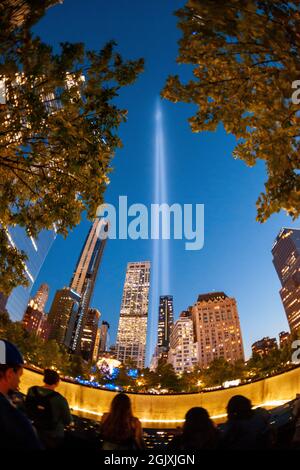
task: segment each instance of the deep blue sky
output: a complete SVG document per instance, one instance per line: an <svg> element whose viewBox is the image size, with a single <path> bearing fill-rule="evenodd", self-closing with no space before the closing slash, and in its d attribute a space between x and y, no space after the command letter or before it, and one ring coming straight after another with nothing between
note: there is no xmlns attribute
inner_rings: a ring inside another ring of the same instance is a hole
<svg viewBox="0 0 300 470"><path fill-rule="evenodd" d="M170 247L170 292L174 297L175 316L195 302L199 294L215 290L221 290L237 299L246 356L250 354L252 342L264 336L277 336L279 332L288 328L286 319L279 295L280 284L272 263L271 246L281 226L294 226L286 214L275 215L262 226L255 221L256 213L255 202L266 178L263 163L248 169L243 162L234 160L231 155L236 140L221 129L214 133L192 134L186 119L193 114L194 107L181 104L174 104L164 101L163 108L168 173L169 203L205 203L205 245L201 251L185 251L183 241L172 241ZM106 195L106 201L117 205L119 195L127 195L129 204L138 202L148 205L153 201L153 179L155 112L155 103L168 74L180 72L186 74L185 67L176 65L177 41L180 35L173 12L186 2L177 0L65 0L63 4L50 9L35 29L44 40L56 46L61 41L84 42L89 49L100 49L110 38L117 41L119 51L127 58L145 57L145 71L134 85L123 90L117 104L128 109L128 122L122 126L120 133L124 146L116 155L113 163L114 169ZM128 241L108 240L96 285L93 303L102 313L102 319L111 323L111 345L115 340L127 261L152 260L152 241ZM57 238L35 284L33 293L42 281L50 284L51 293L48 304L49 309L56 290L68 284L90 224L85 220L65 239Z"/></svg>

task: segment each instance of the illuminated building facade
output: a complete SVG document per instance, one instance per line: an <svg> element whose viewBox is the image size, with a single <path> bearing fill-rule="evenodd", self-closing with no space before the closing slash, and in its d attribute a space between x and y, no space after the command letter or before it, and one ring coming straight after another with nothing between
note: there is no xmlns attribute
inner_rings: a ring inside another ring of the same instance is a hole
<svg viewBox="0 0 300 470"><path fill-rule="evenodd" d="M198 345L194 337L194 327L192 318L190 316L182 315L175 323L172 329L170 340L170 347L168 357L168 361L173 367L176 373L182 373L193 369L198 363Z"/></svg>
<svg viewBox="0 0 300 470"><path fill-rule="evenodd" d="M145 355L147 332L148 312L150 277L150 261L128 263L124 287L117 335L116 348L116 355L118 360L124 363L129 358L135 362L138 368L143 368L145 363Z"/></svg>
<svg viewBox="0 0 300 470"><path fill-rule="evenodd" d="M99 353L100 337L101 331L100 333L100 328L98 325L97 329L94 346L92 353L92 358L93 362L97 362L97 361L99 357Z"/></svg>
<svg viewBox="0 0 300 470"><path fill-rule="evenodd" d="M214 292L206 294L199 295L197 302L192 308L192 316L194 325L194 329L198 346L198 362L200 367L208 367L211 362L215 359L221 357L230 362L234 362L240 359L244 360L244 352L240 324L236 300L227 296L224 292Z"/></svg>
<svg viewBox="0 0 300 470"><path fill-rule="evenodd" d="M174 321L173 304L173 296L160 296L159 307L158 332L158 340L157 345L160 350L166 352L169 350L170 344L170 338L173 325Z"/></svg>
<svg viewBox="0 0 300 470"><path fill-rule="evenodd" d="M282 286L280 294L291 331L297 331L300 327L300 229L295 229L283 228L280 232L275 241L272 249L273 259L273 263Z"/></svg>
<svg viewBox="0 0 300 470"><path fill-rule="evenodd" d="M82 356L85 360L89 360L93 358L95 345L96 342L100 316L101 315L100 311L94 308L89 308L87 313L85 322L81 337L81 344L80 348Z"/></svg>
<svg viewBox="0 0 300 470"><path fill-rule="evenodd" d="M260 340L252 344L252 353L261 356L261 357L266 356L271 352L277 349L278 347L277 343L276 338L273 338L265 337Z"/></svg>
<svg viewBox="0 0 300 470"><path fill-rule="evenodd" d="M23 317L22 323L25 329L30 333L40 337L45 340L49 339L50 330L50 326L47 320L47 316L41 311L37 309L29 304L27 308Z"/></svg>
<svg viewBox="0 0 300 470"><path fill-rule="evenodd" d="M110 326L108 322L104 321L103 320L100 329L100 334L99 349L99 353L102 353L107 351L108 347L108 341L109 337L108 333Z"/></svg>
<svg viewBox="0 0 300 470"><path fill-rule="evenodd" d="M30 305L34 306L34 308L42 312L46 311L45 310L45 307L48 299L49 293L49 286L45 283L43 283L39 288L34 296L30 301Z"/></svg>
<svg viewBox="0 0 300 470"><path fill-rule="evenodd" d="M76 318L79 310L81 299L80 295L69 287L66 287L56 292L48 317L49 324L51 329L49 339L55 340L59 343L64 344L69 348L72 336L72 330L69 329L70 319Z"/></svg>
<svg viewBox="0 0 300 470"><path fill-rule="evenodd" d="M284 331L279 333L279 346L281 350L290 340L291 335L290 334L289 332L284 332Z"/></svg>
<svg viewBox="0 0 300 470"><path fill-rule="evenodd" d="M70 322L68 336L70 339L70 349L74 352L80 353L81 349L81 341L85 327L85 323L88 319L88 311L93 294L99 268L106 242L105 232L108 232L108 222L103 219L96 218L93 223L90 229L84 244L80 255L71 281L70 288L74 291L81 297L80 306L75 316L73 315Z"/></svg>
<svg viewBox="0 0 300 470"><path fill-rule="evenodd" d="M5 307L13 321L18 321L22 320L25 311L29 302L30 294L34 283L50 249L56 237L55 230L51 231L42 230L37 239L27 235L25 231L22 227L17 226L15 227L10 227L6 232L10 245L25 252L28 258L25 264L25 271L29 283L27 287L19 286L15 288L5 302Z"/></svg>

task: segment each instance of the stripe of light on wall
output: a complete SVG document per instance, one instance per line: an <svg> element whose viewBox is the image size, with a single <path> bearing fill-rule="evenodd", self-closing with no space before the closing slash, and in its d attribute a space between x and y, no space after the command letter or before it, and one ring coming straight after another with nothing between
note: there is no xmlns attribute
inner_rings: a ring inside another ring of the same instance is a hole
<svg viewBox="0 0 300 470"><path fill-rule="evenodd" d="M34 248L37 253L38 249L38 248L34 239L31 235L30 238L30 239Z"/></svg>
<svg viewBox="0 0 300 470"><path fill-rule="evenodd" d="M24 262L23 265L24 263L24 268L28 276L32 282L33 283L34 283L34 279L29 270L26 264Z"/></svg>
<svg viewBox="0 0 300 470"><path fill-rule="evenodd" d="M143 418L139 421L146 423L179 423L183 423L185 419L151 419ZM281 406L285 404L291 400L275 400L273 401L269 401L255 406L252 408L269 407L274 407ZM101 416L104 414L103 413L77 407L72 407L72 411L74 411L86 413L93 415ZM217 419L226 418L227 414L225 413L223 414L222 414L211 416L211 419Z"/></svg>

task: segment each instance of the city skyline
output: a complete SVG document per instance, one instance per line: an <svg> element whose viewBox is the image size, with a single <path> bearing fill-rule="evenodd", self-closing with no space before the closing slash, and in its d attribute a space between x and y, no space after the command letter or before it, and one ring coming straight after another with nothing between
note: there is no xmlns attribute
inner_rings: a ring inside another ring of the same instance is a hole
<svg viewBox="0 0 300 470"><path fill-rule="evenodd" d="M71 456L79 450L85 458L94 453L106 464L195 465L206 449L217 455L227 451L292 451L300 449L300 74L300 2L180 0L109 0L3 0L0 4L0 127L0 402L1 449L64 452Z"/></svg>
<svg viewBox="0 0 300 470"><path fill-rule="evenodd" d="M173 306L173 295L163 295L159 296L159 298L161 303L162 299L172 299L172 308ZM282 228L279 234L275 239L274 245L277 241L281 234L291 229ZM133 262L129 262L128 261L127 266L131 264L139 264L143 262L137 260L137 261ZM37 291L34 297L37 295L40 289L43 285L46 285L46 282L38 287ZM275 334L276 338L279 337L280 330ZM158 323L157 336L158 338L159 332L159 320ZM103 320L108 321L111 319L104 317L103 316ZM146 344L147 342L147 346L148 346L149 334L148 332ZM247 344L247 348L251 348L253 343L251 344ZM112 343L112 344L116 344L117 337L115 337L115 339ZM72 280L71 285L75 284L74 283L74 274ZM200 292L199 296L203 295L207 294L201 293ZM259 341L257 336L256 338L255 341ZM180 316L179 314L177 320L181 317ZM194 302L190 302L191 306ZM149 319L147 319L148 323L149 325ZM79 260L82 254L82 252L79 258ZM160 308L161 306L159 302L159 304ZM174 317L174 322L175 320L175 315ZM85 238L88 239L88 236ZM150 362L151 358L150 359L148 362ZM216 291L211 291L214 292ZM173 318L173 313L172 316ZM118 321L119 323L119 318Z"/></svg>
<svg viewBox="0 0 300 470"><path fill-rule="evenodd" d="M163 326L167 327L161 323L165 323L166 314L162 317L162 311L167 303L170 309L171 307L171 318L169 319L173 324L173 296L169 295L161 295L159 298L159 308L157 338L157 346L161 338L162 341ZM73 275L70 288L62 288L61 291L68 290L71 292L77 293L71 288L74 287L74 279L78 278L78 267L92 230L96 222L94 221L93 225L91 226L77 263L77 266ZM273 245L272 252L274 255L274 249L279 241L281 240L282 234L286 238L293 233L299 233L287 228L282 228L277 236ZM40 296L40 293L46 290L46 298L48 298L49 292L48 284L44 283L38 287L36 294L32 298L31 302ZM216 292L215 294L213 293L199 294L198 299L198 303L200 298L204 299L204 297L215 296L213 295L224 297L224 301L228 296L222 292ZM127 273L129 268L135 265L139 265L146 263L142 261L137 261L127 263ZM120 317L125 315L121 315L122 307L124 311L124 291L126 283L127 275L126 273L125 285L123 291L123 298L120 312L119 325L120 325ZM195 307L189 306L190 312L189 316L191 316L193 310L197 306L197 302L194 306ZM179 316L178 320L184 317L185 310ZM239 334L241 334L239 322L239 317L237 317L238 323ZM149 339L149 334L146 334L146 345ZM241 356L244 357L243 341L242 344L242 352ZM47 299L43 298L43 308ZM100 329L99 321L100 317L100 313L99 311L98 326ZM147 327L149 323L148 314L147 315ZM279 337L280 332L277 332L276 337ZM227 299L230 300L234 300L234 304L236 299ZM261 341L256 338L256 342ZM56 294L61 292L57 290ZM101 323L107 323L106 320ZM253 351L253 343L251 347ZM296 237L296 242L299 240ZM79 294L77 298L80 298Z"/></svg>
<svg viewBox="0 0 300 470"><path fill-rule="evenodd" d="M282 226L296 226L286 214L275 214L263 225L256 223L255 201L266 179L265 169L262 162L249 170L243 162L234 160L231 156L236 140L220 127L213 133L192 134L186 119L193 114L194 106L176 104L164 101L162 105L164 124L169 202L205 203L205 241L203 249L192 254L185 251L181 241L170 242L170 292L159 293L173 295L175 317L189 305L195 302L200 292L224 291L237 299L247 356L251 355L251 345L257 338L276 335L287 328L287 322L279 294L280 284L272 263L271 247L277 234ZM178 31L173 11L181 6L183 2L177 1L155 2L147 5L134 1L125 9L122 1L114 1L103 10L93 2L87 1L84 6L76 1L53 7L35 28L36 32L54 47L58 47L57 26L61 31L61 40L84 40L91 49L113 37L120 44L121 52L128 57L145 57L146 69L134 86L128 87L117 102L128 109L128 121L121 129L120 134L125 147L117 151L110 185L105 194L106 201L117 206L119 195L127 195L129 204L139 202L149 205L153 200L153 162L156 101L168 74L179 72L176 63ZM116 334L126 262L142 259L153 260L152 244L142 240L111 240L107 244L102 263L103 275L96 286L93 305L101 311L104 319L111 324L110 334L113 341ZM83 243L89 223L84 219L66 240L58 237L36 283L50 282L50 303L56 289L68 284L80 245ZM88 29L81 20L85 13L91 18ZM57 269L57 262L50 259L64 259L63 269ZM147 355L149 360L156 341L156 334ZM188 78L189 69L182 67L181 72ZM71 18L67 25L62 20L66 17ZM137 42L137 36L144 39ZM154 331L158 325L155 319Z"/></svg>

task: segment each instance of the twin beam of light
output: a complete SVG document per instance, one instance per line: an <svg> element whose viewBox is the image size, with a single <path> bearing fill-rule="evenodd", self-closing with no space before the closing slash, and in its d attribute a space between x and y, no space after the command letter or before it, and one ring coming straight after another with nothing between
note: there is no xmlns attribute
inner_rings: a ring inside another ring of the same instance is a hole
<svg viewBox="0 0 300 470"><path fill-rule="evenodd" d="M157 340L158 309L160 295L169 295L169 280L170 276L169 269L169 240L154 239L152 247L153 257L152 256L151 297L151 312L150 333L149 337L150 343L150 360ZM168 203L167 192L167 168L163 122L162 108L160 99L157 99L155 110L154 154L154 204ZM159 230L160 220L153 220L155 234Z"/></svg>

